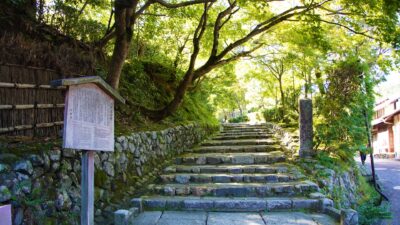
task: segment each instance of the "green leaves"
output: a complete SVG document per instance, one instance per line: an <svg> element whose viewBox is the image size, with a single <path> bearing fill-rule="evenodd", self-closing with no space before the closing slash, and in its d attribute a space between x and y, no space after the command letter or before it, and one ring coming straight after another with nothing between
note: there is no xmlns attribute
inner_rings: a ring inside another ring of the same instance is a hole
<svg viewBox="0 0 400 225"><path fill-rule="evenodd" d="M381 219L391 219L392 217L391 213L388 207L386 206L382 206L376 205L376 203L372 201L367 201L369 202L365 202L358 207L357 210L358 211L360 215L359 222L361 225L366 225L373 224L377 222Z"/></svg>
<svg viewBox="0 0 400 225"><path fill-rule="evenodd" d="M364 117L364 111L366 111L371 115L372 108L374 100L372 90L373 82L370 78L369 68L366 63L362 63L357 56L350 56L333 65L329 70L328 77L326 81L326 94L316 96L316 113L317 117L315 125L316 131L316 138L319 144L325 147L325 149L338 156L343 160L347 161L352 159L356 151L366 151L366 146L368 134L365 125L365 120L370 119Z"/></svg>

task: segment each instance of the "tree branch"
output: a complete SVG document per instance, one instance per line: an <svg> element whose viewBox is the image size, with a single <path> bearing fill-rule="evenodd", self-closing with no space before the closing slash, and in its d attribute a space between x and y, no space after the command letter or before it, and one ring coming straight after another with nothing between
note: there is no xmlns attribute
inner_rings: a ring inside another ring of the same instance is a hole
<svg viewBox="0 0 400 225"><path fill-rule="evenodd" d="M200 85L205 79L206 77L204 76L196 80L196 83L188 90L192 92L197 90Z"/></svg>
<svg viewBox="0 0 400 225"><path fill-rule="evenodd" d="M326 0L319 3L308 6L297 6L287 10L278 15L275 16L259 24L250 32L245 36L242 38L237 40L226 47L220 54L216 56L216 58L221 59L227 54L235 48L243 44L248 41L252 38L268 30L272 27L296 15L299 15L321 6L327 2L331 1L333 0ZM299 11L297 10L302 9L304 10Z"/></svg>
<svg viewBox="0 0 400 225"><path fill-rule="evenodd" d="M146 16L150 16L163 17L167 17L169 16L165 14L161 14L149 13L142 13L141 15Z"/></svg>
<svg viewBox="0 0 400 225"><path fill-rule="evenodd" d="M177 70L179 62L181 58L181 55L186 46L186 45L189 40L189 35L187 35L184 40L183 44L179 45L179 42L178 45L178 50L173 64L174 66L175 71Z"/></svg>
<svg viewBox="0 0 400 225"><path fill-rule="evenodd" d="M167 8L176 8L188 6L192 5L197 4L205 3L216 2L216 0L194 0L178 3L169 3L163 0L150 0L151 2L160 4L161 5Z"/></svg>
<svg viewBox="0 0 400 225"><path fill-rule="evenodd" d="M200 20L195 30L193 37L193 51L190 57L190 60L188 68L183 78L180 82L175 92L173 100L166 105L166 106L159 110L149 110L147 113L149 117L155 120L160 120L171 114L176 111L176 110L183 100L185 94L189 87L192 83L194 75L194 68L197 57L200 51L200 41L204 34L207 26L208 11L214 2L208 2L204 4L204 10Z"/></svg>
<svg viewBox="0 0 400 225"><path fill-rule="evenodd" d="M237 47L245 43L254 37L268 30L272 27L294 16L307 12L320 6L332 0L325 0L319 3L306 6L297 6L287 10L259 24L251 31L245 36L228 45L227 47L218 54L216 54L216 50L218 46L218 37L219 33L218 26L219 28L218 22L222 21L223 17L229 14L229 12L234 8L230 9L233 4L225 10L219 14L219 15L214 26L214 32L218 32L217 35L214 33L214 37L213 50L209 58L205 64L199 68L194 71L195 74L193 80L197 79L210 71L215 68L228 63L236 60L240 58L248 55L252 52L261 47L263 45L259 45L255 48L251 50L240 53L232 57L227 59L223 59L227 54Z"/></svg>
<svg viewBox="0 0 400 225"><path fill-rule="evenodd" d="M137 17L143 13L150 5L154 4L154 1L153 0L150 0L146 1L144 5L142 7L141 6L137 12L135 12L135 16Z"/></svg>
<svg viewBox="0 0 400 225"><path fill-rule="evenodd" d="M84 2L84 4L79 11L75 19L77 20L81 15L86 7L89 1L87 0Z"/></svg>
<svg viewBox="0 0 400 225"><path fill-rule="evenodd" d="M375 40L380 40L380 39L367 34L365 34L369 31L362 31L364 32L357 31L350 27L343 24L341 24L337 22L329 21L321 19L318 19L318 21L329 24L341 27L346 29L355 34L361 35ZM295 22L301 22L301 20L288 19L288 21Z"/></svg>
<svg viewBox="0 0 400 225"><path fill-rule="evenodd" d="M321 10L329 12L325 15L354 15L354 13L344 12L343 11L344 9L335 10L325 7L320 7Z"/></svg>
<svg viewBox="0 0 400 225"><path fill-rule="evenodd" d="M187 73L188 74L192 74L194 69L195 63L195 62L200 51L200 41L206 29L208 15L208 11L209 9L212 5L212 3L209 4L205 3L204 6L204 11L200 21L197 27L196 28L193 38L193 49L194 49L190 59L189 66Z"/></svg>
<svg viewBox="0 0 400 225"><path fill-rule="evenodd" d="M213 37L213 44L211 52L210 58L212 58L216 56L218 52L219 38L221 28L229 21L232 15L233 14L237 12L237 10L233 11L237 4L236 0L235 0L224 10L218 14L217 18L214 24ZM222 20L227 16L229 17L224 21L222 23Z"/></svg>
<svg viewBox="0 0 400 225"><path fill-rule="evenodd" d="M177 8L187 6L204 3L214 2L217 0L195 0L179 3L170 3L166 2L163 0L148 0L131 16L129 26L132 26L135 22L138 17L143 14L146 9L153 4L157 3L167 8ZM113 25L109 31L107 31L103 38L98 41L95 42L94 45L100 48L103 48L110 40L114 38L116 34L115 29L115 25Z"/></svg>
<svg viewBox="0 0 400 225"><path fill-rule="evenodd" d="M104 37L94 43L94 47L95 46L101 49L102 48L112 39L114 38L116 34L115 29L115 22L111 27L109 31L103 36Z"/></svg>
<svg viewBox="0 0 400 225"><path fill-rule="evenodd" d="M325 20L321 19L319 19L319 21L329 24L335 25L341 27L342 27L350 31L355 34L363 35L364 36L375 40L379 40L378 38L371 36L367 34L365 34L369 31L360 32L353 29L343 24L342 24L335 22Z"/></svg>
<svg viewBox="0 0 400 225"><path fill-rule="evenodd" d="M112 29L112 26L116 26L115 25L114 23L111 27L111 23L114 13L114 11L112 8L111 11L110 16L108 21L106 33L107 33L111 30L109 29Z"/></svg>
<svg viewBox="0 0 400 225"><path fill-rule="evenodd" d="M229 63L237 60L241 58L249 56L252 53L263 46L263 44L260 44L255 47L254 48L247 51L243 51L229 58L221 60L217 60L205 63L204 65L194 71L194 75L195 73L193 80L195 80L203 76L209 72L211 71L211 70Z"/></svg>

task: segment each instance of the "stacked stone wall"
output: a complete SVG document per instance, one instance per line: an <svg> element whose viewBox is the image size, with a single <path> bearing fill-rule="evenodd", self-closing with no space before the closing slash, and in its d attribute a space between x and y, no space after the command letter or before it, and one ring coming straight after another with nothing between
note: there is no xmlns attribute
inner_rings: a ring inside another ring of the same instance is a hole
<svg viewBox="0 0 400 225"><path fill-rule="evenodd" d="M2 143L0 154L0 204L13 204L13 222L17 225L29 223L23 221L35 221L41 225L45 220L47 224L76 224L79 219L80 207L80 196L81 152L73 150L62 150L58 145L52 145L47 148L26 151L22 154L18 154L6 144ZM120 136L115 139L115 152L96 152L95 157L95 219L98 224L106 224L112 221L112 212L135 196L146 192L146 185L157 177L163 166L173 157L189 149L203 140L217 129L217 127L210 127L191 124L193 125L180 126L159 131L133 133L129 135Z"/></svg>
<svg viewBox="0 0 400 225"><path fill-rule="evenodd" d="M336 171L333 169L320 164L319 160L313 159L309 159L299 160L299 137L297 132L291 132L275 124L268 124L280 138L282 146L289 150L295 163L305 170L307 174L311 175L328 196L335 199L336 207L346 209L355 207L357 203L357 184L358 186L357 170L350 168L344 171Z"/></svg>

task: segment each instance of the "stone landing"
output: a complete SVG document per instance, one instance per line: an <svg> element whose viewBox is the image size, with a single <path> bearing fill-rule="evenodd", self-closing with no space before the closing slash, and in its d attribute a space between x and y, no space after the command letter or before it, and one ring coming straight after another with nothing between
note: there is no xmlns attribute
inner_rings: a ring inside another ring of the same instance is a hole
<svg viewBox="0 0 400 225"><path fill-rule="evenodd" d="M335 224L336 222L328 216L323 214L313 213L291 212L271 212L249 213L210 212L193 212L171 211L154 211L152 212L144 212L137 217L134 224L147 225L322 225Z"/></svg>

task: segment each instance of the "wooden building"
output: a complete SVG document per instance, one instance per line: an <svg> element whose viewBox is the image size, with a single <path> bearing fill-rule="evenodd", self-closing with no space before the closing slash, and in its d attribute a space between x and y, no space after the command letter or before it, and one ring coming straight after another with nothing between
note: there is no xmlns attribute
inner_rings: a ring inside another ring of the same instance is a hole
<svg viewBox="0 0 400 225"><path fill-rule="evenodd" d="M374 154L378 156L389 158L395 158L400 159L400 96L396 96L398 97L383 100L377 103L374 109L374 115L372 123L373 129L372 131L373 135L373 144Z"/></svg>

